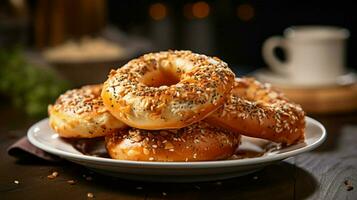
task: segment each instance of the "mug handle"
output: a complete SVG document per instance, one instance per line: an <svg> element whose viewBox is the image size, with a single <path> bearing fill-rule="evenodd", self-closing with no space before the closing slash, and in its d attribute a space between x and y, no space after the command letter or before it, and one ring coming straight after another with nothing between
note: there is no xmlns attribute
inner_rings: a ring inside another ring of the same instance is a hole
<svg viewBox="0 0 357 200"><path fill-rule="evenodd" d="M265 61L273 71L283 75L288 75L288 70L289 66L287 62L284 62L275 56L274 50L277 48L282 48L286 53L287 51L286 41L283 37L277 36L273 36L265 41L263 45L262 52L263 57ZM287 54L287 58L288 60L288 56Z"/></svg>

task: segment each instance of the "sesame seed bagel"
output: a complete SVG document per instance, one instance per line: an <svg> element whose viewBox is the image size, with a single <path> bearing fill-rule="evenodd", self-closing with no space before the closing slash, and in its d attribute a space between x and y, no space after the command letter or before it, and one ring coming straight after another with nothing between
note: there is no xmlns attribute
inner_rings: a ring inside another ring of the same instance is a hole
<svg viewBox="0 0 357 200"><path fill-rule="evenodd" d="M189 51L165 51L167 52L152 53L144 55L129 62L121 68L116 70L112 70L107 81L104 84L102 94L104 104L113 115L130 126L137 128L150 130L169 129L175 129L184 127L199 121L213 112L224 103L225 97L232 88L234 81L234 75L225 62L215 58L193 53Z"/></svg>
<svg viewBox="0 0 357 200"><path fill-rule="evenodd" d="M212 126L205 122L202 121L183 128L167 130L145 130L134 128L130 128L125 130L121 130L106 136L106 147L109 154L112 158L122 160L151 161L162 161L166 162L173 161L203 161L227 159L234 154L240 142L240 135Z"/></svg>
<svg viewBox="0 0 357 200"><path fill-rule="evenodd" d="M225 103L220 109L205 119L208 122L220 127L222 127L240 134L253 137L266 139L272 141L289 145L299 142L304 140L305 118L304 120L305 114L300 105L295 104L289 101L283 94L276 91L271 88L270 85L261 83L252 78L236 78L234 86Z"/></svg>
<svg viewBox="0 0 357 200"><path fill-rule="evenodd" d="M85 86L79 89L70 90L61 95L56 101L54 105L49 105L48 109L49 115L49 123L52 129L62 137L69 138L92 138L106 135L109 132L120 129L125 128L125 124L114 117L110 113L103 104L100 94L102 89L102 85L92 85L88 86Z"/></svg>

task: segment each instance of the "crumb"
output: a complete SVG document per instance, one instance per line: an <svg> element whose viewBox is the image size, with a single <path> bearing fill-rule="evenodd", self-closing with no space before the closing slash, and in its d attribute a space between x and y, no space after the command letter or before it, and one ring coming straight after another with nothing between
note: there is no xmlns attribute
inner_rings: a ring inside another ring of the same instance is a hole
<svg viewBox="0 0 357 200"><path fill-rule="evenodd" d="M18 180L14 180L15 185L16 184L19 184L19 181Z"/></svg>
<svg viewBox="0 0 357 200"><path fill-rule="evenodd" d="M90 198L94 198L94 194L92 193L87 193L87 197Z"/></svg>
<svg viewBox="0 0 357 200"><path fill-rule="evenodd" d="M138 190L142 190L144 188L139 186L135 188Z"/></svg>
<svg viewBox="0 0 357 200"><path fill-rule="evenodd" d="M256 180L258 179L258 176L254 176L253 179Z"/></svg>
<svg viewBox="0 0 357 200"><path fill-rule="evenodd" d="M55 172L51 172L53 173L51 174L46 177L49 179L54 179L59 176L59 173L57 171L53 171Z"/></svg>
<svg viewBox="0 0 357 200"><path fill-rule="evenodd" d="M201 189L200 186L196 185L194 187L199 190Z"/></svg>
<svg viewBox="0 0 357 200"><path fill-rule="evenodd" d="M354 187L350 185L348 186L347 187L347 191L350 191L354 189Z"/></svg>
<svg viewBox="0 0 357 200"><path fill-rule="evenodd" d="M354 188L351 182L352 181L346 180L345 179L344 183L346 187L346 190L349 191L353 190Z"/></svg>
<svg viewBox="0 0 357 200"><path fill-rule="evenodd" d="M90 181L94 179L90 176L87 176L85 179L88 181Z"/></svg>
<svg viewBox="0 0 357 200"><path fill-rule="evenodd" d="M162 195L165 196L168 194L166 192L162 192Z"/></svg>
<svg viewBox="0 0 357 200"><path fill-rule="evenodd" d="M76 183L76 181L74 180L68 180L67 183L71 185L75 185Z"/></svg>

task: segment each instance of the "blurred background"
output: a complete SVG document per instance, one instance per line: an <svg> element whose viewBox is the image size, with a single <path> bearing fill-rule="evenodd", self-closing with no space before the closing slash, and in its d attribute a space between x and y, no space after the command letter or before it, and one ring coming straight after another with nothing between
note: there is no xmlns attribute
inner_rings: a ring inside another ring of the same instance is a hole
<svg viewBox="0 0 357 200"><path fill-rule="evenodd" d="M185 49L204 54L217 56L229 64L238 75L253 75L256 71L268 67L262 57L262 45L267 38L274 35L281 35L287 27L299 25L324 25L342 27L348 29L350 34L346 47L346 69L353 72L357 65L357 59L354 53L357 49L356 28L357 19L356 8L352 1L287 1L281 0L269 1L255 0L247 1L235 0L189 1L90 0L1 0L0 7L0 96L2 108L13 107L23 110L31 116L45 116L48 103L53 102L58 95L69 88L91 83L98 83L106 79L106 75L111 68L118 68L129 60L147 52L171 49ZM356 109L357 95L354 79L347 84L316 88L280 87L311 113L325 113L350 112ZM286 56L283 51L277 49L276 55L283 60ZM348 99L347 103L335 99ZM319 94L318 98L310 94ZM335 105L345 105L341 108Z"/></svg>

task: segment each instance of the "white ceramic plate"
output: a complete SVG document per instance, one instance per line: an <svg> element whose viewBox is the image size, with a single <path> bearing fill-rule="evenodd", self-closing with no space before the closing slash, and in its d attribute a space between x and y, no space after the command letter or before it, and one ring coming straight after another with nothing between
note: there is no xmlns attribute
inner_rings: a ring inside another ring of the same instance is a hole
<svg viewBox="0 0 357 200"><path fill-rule="evenodd" d="M256 77L259 81L270 83L277 86L285 88L315 88L339 86L351 85L357 82L357 76L355 72L351 71L344 74L333 79L328 80L327 79L325 83L311 85L303 82L301 83L294 82L291 78L277 74L268 69L263 68L265 69L260 69L255 71L252 75Z"/></svg>
<svg viewBox="0 0 357 200"><path fill-rule="evenodd" d="M69 143L63 140L55 133L51 129L48 124L48 119L45 119L33 125L28 131L28 138L31 143L40 149L89 168L99 173L126 179L146 181L169 182L185 182L208 181L225 179L244 175L261 169L265 166L282 160L311 150L319 146L326 139L326 131L322 124L312 118L306 117L306 134L305 143L295 145L266 152L260 157L238 159L217 161L193 162L148 162L136 161L116 160L108 158L98 157L85 155L77 150ZM243 137L240 149L246 149L257 152L264 152L263 148L268 147L270 142L259 139Z"/></svg>

